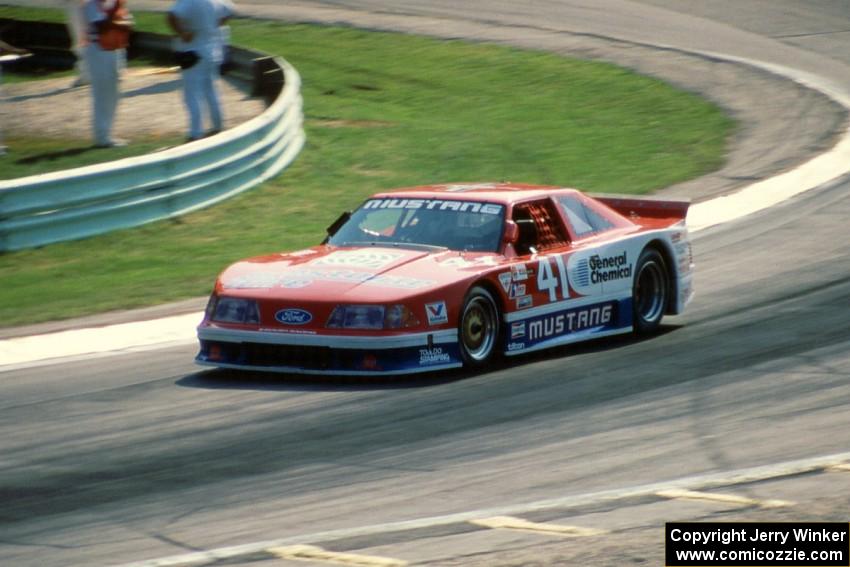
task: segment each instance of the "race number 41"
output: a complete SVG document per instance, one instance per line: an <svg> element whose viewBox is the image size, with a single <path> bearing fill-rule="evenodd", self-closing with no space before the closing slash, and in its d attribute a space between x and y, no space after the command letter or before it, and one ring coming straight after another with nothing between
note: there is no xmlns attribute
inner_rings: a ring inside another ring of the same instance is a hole
<svg viewBox="0 0 850 567"><path fill-rule="evenodd" d="M548 292L550 302L554 302L558 300L559 288L561 299L569 299L569 288L566 267L562 256L556 255L554 258L558 274L556 278L549 258L541 258L538 263L537 278L537 282L538 290Z"/></svg>

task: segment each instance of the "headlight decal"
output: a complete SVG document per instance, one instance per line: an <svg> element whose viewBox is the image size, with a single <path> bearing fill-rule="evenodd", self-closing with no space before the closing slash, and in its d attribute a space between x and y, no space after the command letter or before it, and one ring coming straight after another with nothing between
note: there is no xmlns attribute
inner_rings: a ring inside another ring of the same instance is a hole
<svg viewBox="0 0 850 567"><path fill-rule="evenodd" d="M411 310L402 304L388 306L378 305L338 305L333 311L326 324L326 328L345 329L377 330L390 329L403 329L418 326L419 321Z"/></svg>
<svg viewBox="0 0 850 567"><path fill-rule="evenodd" d="M219 297L212 310L213 314L211 320L217 322L245 324L259 324L260 320L258 304L255 300L225 297Z"/></svg>

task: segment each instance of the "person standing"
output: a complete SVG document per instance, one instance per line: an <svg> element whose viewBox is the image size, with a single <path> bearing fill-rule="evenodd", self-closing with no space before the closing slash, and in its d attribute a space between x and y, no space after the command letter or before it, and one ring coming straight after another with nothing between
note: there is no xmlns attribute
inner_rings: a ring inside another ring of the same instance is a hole
<svg viewBox="0 0 850 567"><path fill-rule="evenodd" d="M206 135L212 135L221 131L223 127L223 117L216 83L224 55L224 47L220 28L235 13L231 0L176 0L168 13L167 19L170 26L177 36L176 57L182 71L184 101L189 115L189 142L204 137L203 120L203 107L206 107L211 123L211 129Z"/></svg>
<svg viewBox="0 0 850 567"><path fill-rule="evenodd" d="M132 22L124 0L85 0L84 9L84 19L87 25L87 44L84 52L86 64L91 82L93 106L92 117L94 140L95 146L101 148L125 146L126 141L112 137L112 129L119 98L118 84L120 67L129 36L129 32Z"/></svg>
<svg viewBox="0 0 850 567"><path fill-rule="evenodd" d="M11 59L17 59L24 56L28 56L31 54L28 50L17 47L0 40L0 84L2 84L2 64L6 58ZM7 149L4 143L2 135L2 130L0 130L0 156L5 155ZM2 125L2 120L0 120L0 125Z"/></svg>
<svg viewBox="0 0 850 567"><path fill-rule="evenodd" d="M75 67L77 74L72 86L77 87L87 85L90 83L84 57L84 52L86 41L86 26L83 20L83 0L65 0L66 16L66 25L68 30L71 46L71 50L76 57Z"/></svg>

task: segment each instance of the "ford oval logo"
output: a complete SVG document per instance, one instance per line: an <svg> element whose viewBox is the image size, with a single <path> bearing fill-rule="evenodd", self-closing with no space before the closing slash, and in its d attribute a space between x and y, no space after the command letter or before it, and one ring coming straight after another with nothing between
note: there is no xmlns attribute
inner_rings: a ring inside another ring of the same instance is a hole
<svg viewBox="0 0 850 567"><path fill-rule="evenodd" d="M275 319L282 324L287 325L303 325L309 323L313 317L310 312L300 309L295 309L291 308L289 309L285 309L278 311L275 315Z"/></svg>

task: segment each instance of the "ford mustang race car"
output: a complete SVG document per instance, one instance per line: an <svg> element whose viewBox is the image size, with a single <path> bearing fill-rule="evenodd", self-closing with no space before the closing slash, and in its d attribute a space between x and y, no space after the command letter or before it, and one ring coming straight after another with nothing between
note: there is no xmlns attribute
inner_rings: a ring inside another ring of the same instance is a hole
<svg viewBox="0 0 850 567"><path fill-rule="evenodd" d="M248 259L229 266L218 278L197 334L200 341L199 364L226 368L280 372L350 375L402 374L464 366L482 367L501 355L510 356L563 344L628 332L650 333L658 328L665 314L679 314L691 298L693 265L685 218L688 202L612 197L591 197L573 189L500 183L425 186L373 195L352 213L346 211L330 228L323 244L311 248Z"/></svg>

